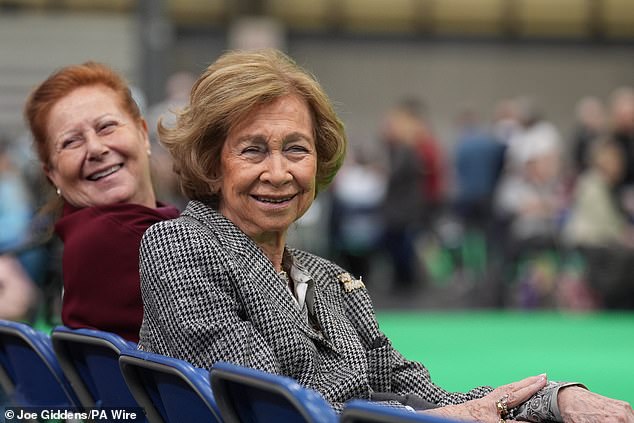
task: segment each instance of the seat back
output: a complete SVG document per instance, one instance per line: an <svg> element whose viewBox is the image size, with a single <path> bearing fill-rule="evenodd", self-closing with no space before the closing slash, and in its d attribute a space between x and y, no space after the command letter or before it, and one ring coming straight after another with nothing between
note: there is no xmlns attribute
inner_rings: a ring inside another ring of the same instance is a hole
<svg viewBox="0 0 634 423"><path fill-rule="evenodd" d="M64 375L53 350L48 335L37 331L27 324L3 320L0 320L0 365L4 368L0 374L2 386L12 405L24 407L79 407L79 402L69 382Z"/></svg>
<svg viewBox="0 0 634 423"><path fill-rule="evenodd" d="M210 373L211 383L223 420L228 423L237 422L267 422L271 421L321 423L330 423L338 421L337 415L327 401L315 391L302 387L294 379L224 362L219 362L213 365Z"/></svg>
<svg viewBox="0 0 634 423"><path fill-rule="evenodd" d="M12 367L10 364L6 351L0 339L0 388L3 392L0 392L0 398L3 398L2 395L9 395L14 392L15 387L14 383L15 377Z"/></svg>
<svg viewBox="0 0 634 423"><path fill-rule="evenodd" d="M417 413L403 409L396 408L377 403L364 400L353 400L345 404L340 419L341 423L382 423L388 421L392 423L462 423L457 420L453 420L431 415Z"/></svg>
<svg viewBox="0 0 634 423"><path fill-rule="evenodd" d="M130 390L140 406L144 408L150 423L195 422L222 422L209 382L209 372L204 369L200 369L185 361L157 354L135 350L122 353L119 360L121 371Z"/></svg>
<svg viewBox="0 0 634 423"><path fill-rule="evenodd" d="M82 405L87 408L95 407L128 408L138 407L137 403L129 390L121 373L119 365L119 356L122 352L136 349L136 344L127 341L115 334L103 331L88 329L73 329L63 326L57 326L51 333L52 346L58 358L61 368L73 387Z"/></svg>

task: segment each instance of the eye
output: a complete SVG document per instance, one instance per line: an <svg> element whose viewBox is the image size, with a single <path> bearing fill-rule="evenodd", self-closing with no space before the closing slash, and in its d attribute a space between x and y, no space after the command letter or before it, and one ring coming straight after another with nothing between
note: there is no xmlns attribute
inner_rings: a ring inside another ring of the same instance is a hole
<svg viewBox="0 0 634 423"><path fill-rule="evenodd" d="M311 150L308 146L303 143L298 143L296 144L289 144L284 150L285 154L286 154L291 158L301 159L311 152Z"/></svg>
<svg viewBox="0 0 634 423"><path fill-rule="evenodd" d="M99 134L106 135L111 133L117 128L118 124L116 121L106 121L98 126L97 131Z"/></svg>
<svg viewBox="0 0 634 423"><path fill-rule="evenodd" d="M293 145L289 147L288 146L287 151L294 152L300 152L302 153L310 151L304 146L300 145Z"/></svg>
<svg viewBox="0 0 634 423"><path fill-rule="evenodd" d="M82 140L81 136L77 135L75 135L64 139L61 143L61 150L76 148L80 145Z"/></svg>
<svg viewBox="0 0 634 423"><path fill-rule="evenodd" d="M264 153L264 149L262 147L258 146L247 146L241 150L241 154L246 155L253 155L260 154Z"/></svg>

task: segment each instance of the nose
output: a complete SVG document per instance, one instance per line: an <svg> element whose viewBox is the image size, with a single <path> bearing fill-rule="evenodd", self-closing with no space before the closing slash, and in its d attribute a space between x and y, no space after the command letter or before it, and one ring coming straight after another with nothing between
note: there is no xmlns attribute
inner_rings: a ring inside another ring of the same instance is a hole
<svg viewBox="0 0 634 423"><path fill-rule="evenodd" d="M265 161L266 168L261 175L261 179L263 182L267 182L275 186L281 186L291 181L293 177L291 173L289 172L287 160L281 153L271 153Z"/></svg>
<svg viewBox="0 0 634 423"><path fill-rule="evenodd" d="M89 160L98 160L109 151L108 147L100 138L96 133L91 131L85 134L86 139L85 143L87 151L87 155Z"/></svg>

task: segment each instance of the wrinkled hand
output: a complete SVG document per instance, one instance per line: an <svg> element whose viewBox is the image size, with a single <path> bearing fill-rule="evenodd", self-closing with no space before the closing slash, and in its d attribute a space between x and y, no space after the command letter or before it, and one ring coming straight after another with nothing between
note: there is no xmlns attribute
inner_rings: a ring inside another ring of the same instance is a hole
<svg viewBox="0 0 634 423"><path fill-rule="evenodd" d="M558 394L558 404L562 418L565 423L620 422L634 423L634 413L632 407L626 402L605 397L587 390L578 386L563 387Z"/></svg>
<svg viewBox="0 0 634 423"><path fill-rule="evenodd" d="M462 404L449 406L423 411L423 413L458 419L482 422L498 423L501 420L496 407L497 400L498 401L507 394L507 406L509 410L520 405L525 402L546 385L547 379L545 375L539 375L524 379L520 381L498 387L487 395L479 399L468 401Z"/></svg>

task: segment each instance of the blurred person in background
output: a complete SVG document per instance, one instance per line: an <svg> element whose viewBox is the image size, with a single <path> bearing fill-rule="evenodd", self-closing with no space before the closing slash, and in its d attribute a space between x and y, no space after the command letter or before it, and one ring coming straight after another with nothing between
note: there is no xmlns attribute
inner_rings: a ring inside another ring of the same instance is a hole
<svg viewBox="0 0 634 423"><path fill-rule="evenodd" d="M149 127L149 135L152 142L159 143L157 128L159 121L165 126L173 126L176 122L176 117L180 110L187 105L191 89L196 79L194 75L186 71L179 71L169 76L165 85L165 98L157 103L151 105L148 110L147 115L147 119Z"/></svg>
<svg viewBox="0 0 634 423"><path fill-rule="evenodd" d="M374 399L397 407L417 407L420 412L463 419L492 422L511 420L583 422L620 421L634 422L634 414L628 403L599 396L574 383L547 382L545 374L496 388L478 387L464 393L447 391L432 382L429 372L422 364L406 360L380 330L368 292L361 281L328 260L286 245L287 229L308 210L314 198L328 186L344 161L347 141L345 131L326 94L314 78L281 52L268 50L255 52L227 52L210 65L194 86L189 106L180 114L175 127L161 129L161 140L173 155L184 190L192 200L179 218L157 223L146 231L141 245L141 267L144 313L140 349L189 361L205 369L222 360L294 378L299 383L320 393L339 412L350 398Z"/></svg>
<svg viewBox="0 0 634 423"><path fill-rule="evenodd" d="M610 134L621 147L624 154L625 162L625 170L623 179L619 185L619 194L621 198L621 204L628 215L629 220L634 221L634 88L627 86L623 86L618 88L612 92L609 102L609 114Z"/></svg>
<svg viewBox="0 0 634 423"><path fill-rule="evenodd" d="M614 189L623 178L625 170L624 154L620 145L610 138L603 137L595 140L588 151L588 161L590 168L581 175L576 186L570 217L566 223L565 236L571 242L578 245L598 246L611 244L634 247L634 235L633 228L619 207Z"/></svg>
<svg viewBox="0 0 634 423"><path fill-rule="evenodd" d="M43 171L56 194L45 207L56 219L54 230L64 243L62 323L73 328L92 328L112 332L132 341L137 341L142 318L142 304L139 282L138 258L141 236L150 224L178 216L178 209L156 202L150 174L150 143L146 124L125 80L110 68L102 64L88 62L65 67L55 72L31 92L25 107L25 115Z"/></svg>
<svg viewBox="0 0 634 423"><path fill-rule="evenodd" d="M0 319L31 322L37 305L39 294L36 286L20 262L15 256L8 254L2 254L0 257Z"/></svg>
<svg viewBox="0 0 634 423"><path fill-rule="evenodd" d="M466 223L469 226L488 231L490 220L492 216L492 203L499 176L502 171L504 160L505 145L497 139L493 133L480 122L476 111L470 107L465 107L459 114L456 121L459 132L454 153L454 161L457 189L455 204L458 213Z"/></svg>
<svg viewBox="0 0 634 423"><path fill-rule="evenodd" d="M383 246L391 260L393 272L393 290L395 294L407 295L418 286L422 275L418 268L418 261L415 248L415 239L422 227L425 207L424 189L425 183L425 165L419 153L421 138L427 133L419 116L417 99L404 99L387 111L383 121L380 135L387 151L388 165L386 190L382 206L382 216L384 227Z"/></svg>
<svg viewBox="0 0 634 423"><path fill-rule="evenodd" d="M634 286L631 282L631 276L634 272L634 227L619 205L615 187L622 181L625 171L625 156L620 144L607 136L595 140L588 150L588 169L581 174L576 185L570 215L563 232L565 241L573 248L580 250L587 266L587 279L595 291L599 293L602 306L609 308L634 308Z"/></svg>
<svg viewBox="0 0 634 423"><path fill-rule="evenodd" d="M160 121L165 126L175 125L176 115L187 103L192 85L195 81L195 76L188 71L179 71L169 76L165 86L165 98L159 102L150 106L147 113L148 128L153 156L151 164L152 174L158 197L182 209L185 205L186 201L181 192L173 167L173 163L170 155L160 144L158 139L157 126Z"/></svg>
<svg viewBox="0 0 634 423"><path fill-rule="evenodd" d="M591 157L589 151L591 143L607 132L607 112L602 100L592 96L587 96L579 100L575 106L575 125L573 132L571 143L572 151L572 163L575 175L579 175L589 167L588 159Z"/></svg>
<svg viewBox="0 0 634 423"><path fill-rule="evenodd" d="M569 200L563 176L562 141L558 131L553 124L543 118L533 101L520 101L520 122L521 126L509 142L506 153L504 170L496 191L494 201L494 211L499 221L499 228L505 232L503 249L505 256L503 260L504 273L508 275L506 279L517 282L512 288L516 291L516 300L524 307L539 307L551 305L555 300L558 262L559 258L558 244L561 226Z"/></svg>
<svg viewBox="0 0 634 423"><path fill-rule="evenodd" d="M0 253L6 250L10 250L23 245L30 241L30 225L34 210L31 195L27 185L15 163L10 153L10 140L0 133Z"/></svg>
<svg viewBox="0 0 634 423"><path fill-rule="evenodd" d="M517 99L502 99L497 101L494 107L492 131L497 140L507 147L510 141L510 140L520 128L519 117L519 107L517 103Z"/></svg>
<svg viewBox="0 0 634 423"><path fill-rule="evenodd" d="M419 98L408 98L401 101L399 107L416 121L416 148L422 163L423 178L422 185L422 194L424 201L424 207L421 211L424 225L429 228L437 217L441 214L445 199L447 184L446 156L441 144L435 135L424 104Z"/></svg>
<svg viewBox="0 0 634 423"><path fill-rule="evenodd" d="M626 172L624 178L624 183L628 185L634 184L634 88L625 86L616 89L610 96L610 130L613 137L621 146L626 156Z"/></svg>
<svg viewBox="0 0 634 423"><path fill-rule="evenodd" d="M371 267L371 262L380 246L384 226L381 211L386 189L386 182L384 170L375 162L368 158L369 153L359 146L350 151L332 187L331 229L332 233L331 240L334 254L343 265L355 275L364 275L366 284Z"/></svg>
<svg viewBox="0 0 634 423"><path fill-rule="evenodd" d="M521 127L510 140L506 153L503 175L495 195L496 212L510 219L510 231L514 240L527 246L532 243L549 245L557 234L559 217L564 205L562 178L562 141L558 130L549 122L542 118L535 104L526 100L522 105L520 116Z"/></svg>
<svg viewBox="0 0 634 423"><path fill-rule="evenodd" d="M456 119L458 134L455 145L453 162L456 188L456 192L453 204L453 211L458 217L463 228L458 255L464 277L470 277L477 281L487 275L493 255L498 256L497 239L497 229L493 211L493 198L503 166L506 145L497 139L490 127L485 126L474 107L465 105L460 111Z"/></svg>
<svg viewBox="0 0 634 423"><path fill-rule="evenodd" d="M36 285L40 280L43 267L43 256L41 251L31 245L34 241L31 226L34 210L31 196L26 183L23 179L11 154L11 142L7 136L0 134L0 318L12 320L20 320L31 321L37 304L38 292Z"/></svg>

